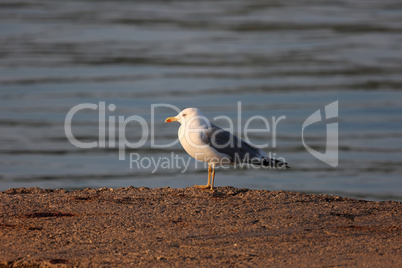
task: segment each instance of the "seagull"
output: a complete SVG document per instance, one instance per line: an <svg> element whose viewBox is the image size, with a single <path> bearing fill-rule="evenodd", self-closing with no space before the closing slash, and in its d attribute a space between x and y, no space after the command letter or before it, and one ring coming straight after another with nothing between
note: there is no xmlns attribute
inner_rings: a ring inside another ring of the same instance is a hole
<svg viewBox="0 0 402 268"><path fill-rule="evenodd" d="M208 189L213 190L215 174L215 167L225 165L234 165L244 163L259 165L269 167L288 168L288 163L268 157L266 153L262 150L253 146L227 131L211 123L202 113L198 108L186 108L180 112L177 116L167 118L165 122L169 122L178 121L181 125L178 131L179 141L186 152L196 160L208 163L208 181L207 185L194 185L194 187L201 189Z"/></svg>

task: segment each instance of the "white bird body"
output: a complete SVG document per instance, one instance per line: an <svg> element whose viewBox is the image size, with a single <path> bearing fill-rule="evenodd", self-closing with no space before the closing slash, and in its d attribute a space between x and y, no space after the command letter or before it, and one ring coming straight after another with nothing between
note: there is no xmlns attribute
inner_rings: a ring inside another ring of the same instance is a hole
<svg viewBox="0 0 402 268"><path fill-rule="evenodd" d="M208 163L214 166L220 165L220 159L230 159L230 156L226 154L220 153L212 147L208 146L204 141L203 137L205 137L205 132L207 129L207 125L200 125L199 128L193 128L189 132L189 124L182 124L179 128L178 134L179 140L185 151L191 156L197 160Z"/></svg>

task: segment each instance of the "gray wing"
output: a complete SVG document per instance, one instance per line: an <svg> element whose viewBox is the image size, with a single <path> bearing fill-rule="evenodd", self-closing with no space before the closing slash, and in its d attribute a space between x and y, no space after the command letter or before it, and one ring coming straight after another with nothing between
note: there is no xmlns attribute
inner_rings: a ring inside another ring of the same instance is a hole
<svg viewBox="0 0 402 268"><path fill-rule="evenodd" d="M265 153L251 145L242 140L236 136L225 130L211 123L211 127L207 129L202 137L203 141L220 153L222 153L230 156L232 163L259 162L265 157Z"/></svg>

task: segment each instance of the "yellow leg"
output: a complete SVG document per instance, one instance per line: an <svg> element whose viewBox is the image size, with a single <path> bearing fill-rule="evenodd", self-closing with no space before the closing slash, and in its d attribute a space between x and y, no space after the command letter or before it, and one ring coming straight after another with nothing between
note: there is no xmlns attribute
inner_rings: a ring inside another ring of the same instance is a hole
<svg viewBox="0 0 402 268"><path fill-rule="evenodd" d="M208 170L208 184L206 185L194 185L195 188L203 189L207 189L211 187L211 173L212 169L211 165L209 165Z"/></svg>
<svg viewBox="0 0 402 268"><path fill-rule="evenodd" d="M210 190L213 190L214 183L215 171L215 167L213 167L212 170L212 181Z"/></svg>

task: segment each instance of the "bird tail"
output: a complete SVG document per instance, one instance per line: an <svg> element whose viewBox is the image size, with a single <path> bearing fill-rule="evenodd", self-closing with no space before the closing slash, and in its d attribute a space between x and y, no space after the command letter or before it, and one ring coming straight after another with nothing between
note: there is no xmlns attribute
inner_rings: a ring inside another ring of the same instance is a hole
<svg viewBox="0 0 402 268"><path fill-rule="evenodd" d="M262 160L261 165L265 167L273 167L281 169L285 169L289 168L288 163L277 159L269 158L267 157Z"/></svg>

